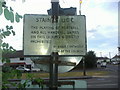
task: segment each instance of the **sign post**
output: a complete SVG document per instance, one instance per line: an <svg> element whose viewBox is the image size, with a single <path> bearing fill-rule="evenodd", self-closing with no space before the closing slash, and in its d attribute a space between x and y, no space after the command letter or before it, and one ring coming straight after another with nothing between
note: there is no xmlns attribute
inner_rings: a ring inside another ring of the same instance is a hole
<svg viewBox="0 0 120 90"><path fill-rule="evenodd" d="M52 52L49 65L50 65L50 70L49 75L50 73L49 83L50 87L49 85L50 90L55 89L57 89L58 85L58 56L59 58L58 52Z"/></svg>
<svg viewBox="0 0 120 90"><path fill-rule="evenodd" d="M27 56L50 56L52 52L58 52L60 56L73 56L73 57L77 56L84 56L86 53L86 34L85 21L85 17L84 15L76 16L58 16L58 20L57 25L55 21L53 24L51 16L45 15L30 14L26 14L25 16L24 14L24 38L23 42L24 50L24 55ZM78 60L68 58L69 60L67 61L71 62L76 63L77 61ZM64 64L65 65L66 62L63 59ZM71 63L69 63L69 65L73 64ZM64 68L66 67L64 66L62 67ZM59 67L58 70L60 71ZM68 68L68 65L67 67L65 68ZM34 61L37 62L39 61ZM63 57L59 57L61 58ZM61 67L63 66L59 66ZM51 72L50 70L49 72ZM53 75L52 73L51 75ZM70 67L72 66L69 66Z"/></svg>
<svg viewBox="0 0 120 90"><path fill-rule="evenodd" d="M28 14L24 15L24 33L23 41L24 55L27 56L50 56L50 59L45 61L39 62L41 61L37 60L34 62L41 64L48 64L49 62L49 72L50 76L49 83L49 89L52 90L54 89L57 90L58 84L58 73L60 70L60 68L58 66L65 68L66 65L68 69L70 66L74 66L81 60L77 60L73 57L74 56L78 56L75 58L81 59L82 59L81 57L79 58L79 56L83 56L86 54L86 19L84 15L72 16L59 16L59 0L51 0L52 6L52 16L46 15ZM63 60L58 60L59 58L66 59L66 58L59 56L65 56L69 57L67 61ZM71 59L70 55L71 56L74 58Z"/></svg>
<svg viewBox="0 0 120 90"><path fill-rule="evenodd" d="M52 89L57 90L58 86L58 55L59 57L58 52L52 52L51 55L50 64L49 62L50 68L49 77L50 75L49 82L49 86L50 84L49 89L50 90L54 90ZM56 23L58 22L59 8L59 0L51 0L52 6L52 22L53 24L55 19Z"/></svg>

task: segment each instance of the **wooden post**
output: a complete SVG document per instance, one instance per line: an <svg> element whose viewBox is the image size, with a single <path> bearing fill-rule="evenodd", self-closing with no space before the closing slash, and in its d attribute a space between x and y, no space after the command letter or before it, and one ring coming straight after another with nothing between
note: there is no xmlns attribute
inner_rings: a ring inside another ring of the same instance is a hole
<svg viewBox="0 0 120 90"><path fill-rule="evenodd" d="M83 75L86 76L86 72L85 63L85 55L83 58Z"/></svg>
<svg viewBox="0 0 120 90"><path fill-rule="evenodd" d="M58 56L59 58L58 52L52 52L50 59L50 70L49 75L50 73L49 81L49 86L50 84L49 89L50 90L57 90L58 86Z"/></svg>

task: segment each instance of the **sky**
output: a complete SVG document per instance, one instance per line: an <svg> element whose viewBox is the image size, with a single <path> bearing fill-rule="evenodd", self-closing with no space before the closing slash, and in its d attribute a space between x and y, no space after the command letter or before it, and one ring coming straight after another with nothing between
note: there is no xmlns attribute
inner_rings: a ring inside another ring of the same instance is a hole
<svg viewBox="0 0 120 90"><path fill-rule="evenodd" d="M118 53L117 47L120 46L120 40L118 43L118 39L120 36L118 37L118 1L120 0L82 0L81 9L81 14L86 16L86 21L87 39L87 51L91 51L89 50L95 51L95 52L98 57L102 56L106 57L112 57ZM23 0L5 0L8 2L7 5L13 7L13 10L17 12L22 15L27 14L47 14L47 10L51 8L51 0L25 0L24 4L22 1ZM10 24L14 26L14 30L16 33L16 34L14 37L12 35L3 41L7 42L17 50L22 50L23 48L23 21L22 19L20 23L14 23L12 24L7 21L6 21L2 15L0 18L0 23L4 19L4 23L0 24L0 28L5 25L8 24ZM79 15L79 0L59 0L59 3L62 8L76 7L77 9L77 15Z"/></svg>

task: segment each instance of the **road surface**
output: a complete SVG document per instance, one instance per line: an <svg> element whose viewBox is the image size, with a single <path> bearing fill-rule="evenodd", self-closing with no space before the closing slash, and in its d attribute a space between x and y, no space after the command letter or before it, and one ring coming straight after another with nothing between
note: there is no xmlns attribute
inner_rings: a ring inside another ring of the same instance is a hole
<svg viewBox="0 0 120 90"><path fill-rule="evenodd" d="M119 84L119 80L117 79L119 79L118 74L118 69L119 71L118 65L107 65L107 67L106 68L102 68L99 66L97 67L102 69L100 70L106 71L110 71L110 74L105 76L95 76L91 79L87 79L85 80L87 83L87 88L118 88L120 85L117 84Z"/></svg>

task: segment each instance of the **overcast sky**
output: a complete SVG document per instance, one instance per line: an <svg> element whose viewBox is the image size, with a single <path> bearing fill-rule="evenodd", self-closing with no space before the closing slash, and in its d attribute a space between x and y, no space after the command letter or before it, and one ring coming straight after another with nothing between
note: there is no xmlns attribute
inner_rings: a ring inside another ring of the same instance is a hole
<svg viewBox="0 0 120 90"><path fill-rule="evenodd" d="M101 52L102 52L102 56L108 56L109 58L109 53L110 51L112 57L118 53L117 48L119 44L118 43L118 1L120 0L83 0L83 2L81 6L81 11L82 15L86 15L86 19L87 37L87 48L88 52L90 50L95 51L95 52L97 56L101 56ZM18 13L22 15L27 14L47 14L47 10L51 8L51 0L25 0L24 4L23 2L22 4L22 0L16 0L16 2L13 0L5 0L9 2L8 3L7 5L13 7L13 10L18 12ZM22 45L23 47L23 22L21 19L21 23L15 23L11 25L14 25L14 29L16 33L16 36L12 37L14 36L8 37L5 41L7 42L16 49L18 50L22 50L23 49ZM60 6L63 8L76 7L77 9L77 15L79 15L79 0L59 0ZM2 27L4 23L4 25L9 22L8 21L4 21L4 22L2 25ZM6 19L2 18L2 21L4 20ZM1 16L0 18L0 23L1 21ZM1 27L1 24L0 26Z"/></svg>

